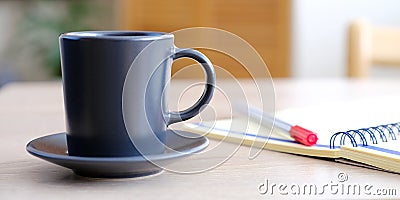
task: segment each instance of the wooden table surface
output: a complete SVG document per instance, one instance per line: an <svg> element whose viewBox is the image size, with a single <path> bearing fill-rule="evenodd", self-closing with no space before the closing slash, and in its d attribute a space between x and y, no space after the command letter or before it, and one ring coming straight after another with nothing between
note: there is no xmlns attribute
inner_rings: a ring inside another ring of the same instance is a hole
<svg viewBox="0 0 400 200"><path fill-rule="evenodd" d="M25 150L25 146L31 139L45 135L65 131L64 115L61 82L32 82L10 84L0 89L0 132L1 136L0 145L0 199L117 199L235 199L320 198L324 197L345 199L362 197L367 198L400 198L400 175L337 163L330 161L264 150L253 160L248 159L249 147L242 147L230 158L225 162L214 168L201 173L185 174L175 173L166 171L159 175L153 177L120 179L96 179L86 178L74 175L72 171L44 161L30 155ZM326 79L309 80L277 79L274 82L275 90L275 105L278 110L291 107L299 107L324 102L331 102L391 94L400 94L400 80L368 80ZM372 186L372 194L348 195L334 194L327 189L323 195L302 195L280 194L276 188L280 185L291 185L305 186L313 184L320 188L327 184L337 184L341 186L337 179L341 174L348 177L347 184L358 184L362 186L368 184ZM194 82L185 80L174 80L170 90L170 103L176 101L182 102L177 107L190 105L199 95L199 90L192 90L198 95L191 95L190 91L186 95L181 91ZM226 97L216 94L211 104L216 118L226 117L230 113L224 113ZM249 81L244 80L240 83L250 102L256 100L256 92ZM235 99L235 84L230 81L218 80L218 87L233 91L228 98ZM265 194L260 194L259 188L262 183L268 183L270 188L275 184L274 195L270 190ZM382 196L376 189L396 189L396 195L390 195ZM205 162L223 156L217 154L213 157L205 158ZM191 162L187 161L184 165L190 166ZM214 140L210 144L217 144Z"/></svg>

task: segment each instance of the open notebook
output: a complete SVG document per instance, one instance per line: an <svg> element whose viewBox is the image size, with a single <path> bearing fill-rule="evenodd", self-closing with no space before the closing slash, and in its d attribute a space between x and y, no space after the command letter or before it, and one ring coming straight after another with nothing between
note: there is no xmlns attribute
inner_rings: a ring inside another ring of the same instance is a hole
<svg viewBox="0 0 400 200"><path fill-rule="evenodd" d="M296 142L288 135L274 128L271 132L271 128L252 121L245 118L225 119L219 120L213 122L191 123L187 123L186 127L191 130L204 134L209 138L221 140L228 142L239 143L250 146L283 152L309 156L330 158L343 162L367 166L393 172L400 173L400 96L387 96L383 97L331 104L320 105L314 106L280 111L276 113L276 117L293 125L299 125L312 131L317 133L319 139L316 145L309 147L303 145Z"/></svg>

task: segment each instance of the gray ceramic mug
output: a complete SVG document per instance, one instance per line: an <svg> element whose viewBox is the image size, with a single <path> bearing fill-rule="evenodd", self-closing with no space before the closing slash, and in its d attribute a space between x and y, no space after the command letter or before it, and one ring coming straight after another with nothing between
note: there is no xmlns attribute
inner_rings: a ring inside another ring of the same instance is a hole
<svg viewBox="0 0 400 200"><path fill-rule="evenodd" d="M215 82L215 73L212 65L208 58L198 51L191 49L179 49L174 46L174 36L168 33L156 32L124 31L90 31L86 32L74 32L63 34L59 37L61 55L64 98L66 115L68 154L76 156L101 157L116 157L158 154L163 152L166 130L168 125L188 119L198 114L203 106L211 100L213 94ZM172 61L183 57L191 58L202 64L206 77L206 85L201 98L191 107L181 112L170 112L166 105L166 93L171 74Z"/></svg>

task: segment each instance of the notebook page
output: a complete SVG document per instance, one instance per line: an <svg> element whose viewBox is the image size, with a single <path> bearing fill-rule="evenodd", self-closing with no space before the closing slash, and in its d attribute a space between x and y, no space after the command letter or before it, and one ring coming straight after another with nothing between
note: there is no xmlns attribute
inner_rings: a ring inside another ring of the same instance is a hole
<svg viewBox="0 0 400 200"><path fill-rule="evenodd" d="M381 125L384 124L395 123L400 121L400 96L396 95L397 96L385 96L367 99L362 99L345 102L340 102L332 104L323 104L314 106L284 110L277 112L276 117L292 124L297 124L317 133L319 138L318 144L325 144L329 145L330 138L334 133ZM337 140L334 144L338 144Z"/></svg>
<svg viewBox="0 0 400 200"><path fill-rule="evenodd" d="M299 125L317 133L319 138L316 145L309 147L305 146L293 141L293 138L275 128L271 133L270 129L243 117L234 119L224 119L211 122L191 123L187 123L186 126L189 130L204 134L205 132L207 137L228 142L239 143L250 146L255 144L262 148L291 153L314 156L336 158L340 157L339 152L340 148L332 149L329 148L330 140L331 136L337 132L345 131L384 124L399 122L400 120L399 108L400 96L388 96L369 99L364 99L348 102L340 102L333 104L323 104L310 107L296 108L280 111L276 113L276 117L293 125ZM337 141L335 145L340 143ZM350 141L345 142L350 143Z"/></svg>
<svg viewBox="0 0 400 200"><path fill-rule="evenodd" d="M245 118L236 118L234 119L223 119L211 122L191 123L186 123L185 126L190 131L199 132L197 133L205 134L208 138L220 140L225 142L238 143L248 146L252 146L255 148L260 148L273 150L283 152L312 156L331 158L339 158L339 149L330 149L328 145L321 145L317 144L313 146L306 146L294 141L294 139L289 136L288 133L284 133L279 130L274 128L271 133L270 128Z"/></svg>
<svg viewBox="0 0 400 200"><path fill-rule="evenodd" d="M340 151L341 157L353 160L359 162L374 166L380 168L393 172L400 173L400 144L396 141L390 141L388 142L383 142L376 144L365 146L353 147L347 146L343 146Z"/></svg>

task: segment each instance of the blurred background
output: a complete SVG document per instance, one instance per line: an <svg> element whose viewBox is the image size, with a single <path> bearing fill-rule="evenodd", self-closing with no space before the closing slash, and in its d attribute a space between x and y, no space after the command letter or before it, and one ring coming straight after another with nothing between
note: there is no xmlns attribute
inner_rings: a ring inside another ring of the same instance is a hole
<svg viewBox="0 0 400 200"><path fill-rule="evenodd" d="M165 1L161 0L83 0L79 1L61 0L0 0L0 85L12 81L28 81L51 80L60 78L60 65L58 43L58 37L61 33L71 31L117 29L142 30L170 32L185 28L201 26L220 28L238 35L250 43L260 53L273 77L315 78L348 77L349 37L349 26L353 21L361 19L372 26L395 27L400 27L400 1L396 0L234 0L227 1L219 0L206 0L198 1L176 0ZM215 52L204 50L206 55L210 56L212 61L218 65L228 70L237 77L244 77L248 76L240 69L240 64L233 59ZM374 71L371 76L390 77L400 77L400 70L390 67ZM173 72L177 71L190 61L174 63ZM183 78L191 75L182 75Z"/></svg>

